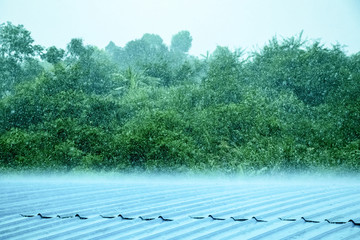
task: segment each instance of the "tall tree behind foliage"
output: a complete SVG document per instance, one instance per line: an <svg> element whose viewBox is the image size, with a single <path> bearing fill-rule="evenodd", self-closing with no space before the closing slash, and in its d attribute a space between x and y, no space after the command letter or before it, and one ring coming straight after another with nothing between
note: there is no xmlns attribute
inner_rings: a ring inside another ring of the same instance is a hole
<svg viewBox="0 0 360 240"><path fill-rule="evenodd" d="M180 31L172 37L171 44L171 50L175 51L179 51L185 53L187 53L190 49L192 45L192 38L189 32L187 31Z"/></svg>

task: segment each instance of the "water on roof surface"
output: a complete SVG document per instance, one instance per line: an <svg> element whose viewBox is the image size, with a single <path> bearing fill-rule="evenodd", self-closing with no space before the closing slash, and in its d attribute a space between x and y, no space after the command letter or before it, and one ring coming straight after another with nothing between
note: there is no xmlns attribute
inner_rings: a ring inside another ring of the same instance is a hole
<svg viewBox="0 0 360 240"><path fill-rule="evenodd" d="M304 179L300 181L281 179L272 180L238 179L234 180L175 178L161 181L160 177L137 179L133 176L115 177L111 179L100 177L79 177L72 179L68 177L51 177L45 182L43 177L39 178L33 177L29 179L12 177L1 179L0 190L0 239L161 239L312 239L359 239L360 227L355 224L360 222L360 183L351 179L324 181ZM39 212L44 217L52 218L43 218L37 215ZM169 220L164 222L159 216ZM130 220L122 219L119 214ZM77 213L81 218L75 217ZM354 222L348 222L352 218Z"/></svg>

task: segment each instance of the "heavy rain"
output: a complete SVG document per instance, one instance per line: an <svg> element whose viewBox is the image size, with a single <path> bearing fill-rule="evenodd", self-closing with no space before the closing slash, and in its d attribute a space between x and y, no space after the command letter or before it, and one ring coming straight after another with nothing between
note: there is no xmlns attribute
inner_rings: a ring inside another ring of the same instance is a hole
<svg viewBox="0 0 360 240"><path fill-rule="evenodd" d="M110 22L107 29L134 37L117 39L121 35L103 34L106 26L92 34L108 36L106 45L75 27L63 34L73 34L64 45L54 36L42 38L32 20L22 22L8 14L8 19L1 17L3 11L16 9L10 1L0 2L0 204L0 239L196 239L249 239L274 239L298 237L318 239L322 237L356 239L360 223L359 195L360 147L360 51L341 33L331 43L323 31L324 38L309 34L313 30L306 24L290 34L271 28L266 40L260 44L254 32L247 32L242 24L244 41L238 33L230 36L225 30L227 21L239 19L236 11L243 13L250 1L226 1L219 11L226 9L231 12L217 23L211 14L199 13L179 1L134 1L148 7L155 19L147 19L115 29ZM158 24L159 18L154 17L156 6L168 13L169 20L175 27L157 32L148 27L150 23ZM209 39L200 25L193 26L200 16L227 37ZM80 10L80 0L71 5L67 0L61 8L59 3L42 3L51 13L59 4L59 13L69 6L69 16ZM109 16L98 22L126 20L105 5L121 4L110 0L103 3ZM169 15L178 9L189 9L189 19L180 24ZM221 6L215 1L199 1L195 6L210 10L210 6ZM90 1L87 12L91 15L100 1ZM129 28L147 26L138 36ZM358 4L348 0L338 10ZM265 22L265 10L258 10L257 16ZM317 224L323 228L303 230L304 226L313 226ZM290 5L275 0L272 6ZM236 228L242 223L246 233ZM84 30L95 20L89 19ZM42 1L36 0L33 5L40 6ZM321 11L313 5L313 12Z"/></svg>
<svg viewBox="0 0 360 240"><path fill-rule="evenodd" d="M214 172L250 174L285 172L331 170L342 172L357 172L360 168L359 136L360 132L359 93L359 54L347 55L339 43L329 48L316 41L304 40L301 32L295 36L283 39L273 38L262 48L255 52L233 51L226 47L218 46L210 55L197 57L188 54L193 39L189 31L183 30L173 35L170 46L166 45L160 35L145 33L141 38L130 41L123 46L118 46L111 41L104 49L85 44L83 39L73 37L64 50L54 46L46 48L35 44L30 31L23 26L8 22L2 24L0 30L1 51L0 152L0 167L4 170L88 171L145 172Z"/></svg>

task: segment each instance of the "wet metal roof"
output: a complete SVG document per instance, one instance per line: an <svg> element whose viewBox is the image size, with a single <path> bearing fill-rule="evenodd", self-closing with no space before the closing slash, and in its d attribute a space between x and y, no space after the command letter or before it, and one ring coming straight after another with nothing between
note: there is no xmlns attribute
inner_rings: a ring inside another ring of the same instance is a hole
<svg viewBox="0 0 360 240"><path fill-rule="evenodd" d="M223 181L219 179L211 180L207 179L176 179L144 178L140 179L124 177L117 177L113 179L87 178L72 179L65 177L54 178L14 177L1 177L0 182L0 239L360 239L360 185L359 181L339 180L273 180L269 179L263 180L248 179Z"/></svg>

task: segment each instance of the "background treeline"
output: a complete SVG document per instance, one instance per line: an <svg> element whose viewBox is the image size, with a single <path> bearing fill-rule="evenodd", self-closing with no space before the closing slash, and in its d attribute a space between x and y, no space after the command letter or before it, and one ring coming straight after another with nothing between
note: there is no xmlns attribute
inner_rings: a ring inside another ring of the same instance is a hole
<svg viewBox="0 0 360 240"><path fill-rule="evenodd" d="M321 43L303 41L301 35L281 40L274 38L263 48L251 53L230 50L226 47L219 47L212 53L205 56L195 57L188 54L193 39L188 31L182 31L174 35L170 46L166 46L160 36L152 34L144 34L142 38L128 42L124 47L117 46L111 41L104 50L84 44L82 39L72 39L65 50L54 47L45 49L35 44L29 32L22 25L0 24L0 168L6 169L93 170L136 171L218 171L230 173L255 173L289 171L316 171L326 169L341 171L360 171L360 54L346 55L339 44L327 49Z"/></svg>

